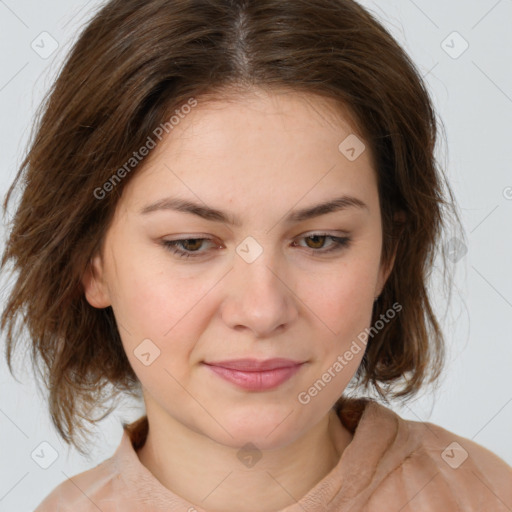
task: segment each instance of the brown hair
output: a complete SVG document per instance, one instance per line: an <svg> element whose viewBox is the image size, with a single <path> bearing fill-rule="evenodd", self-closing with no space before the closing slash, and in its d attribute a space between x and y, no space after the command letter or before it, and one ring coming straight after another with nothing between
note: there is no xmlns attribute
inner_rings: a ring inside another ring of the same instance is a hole
<svg viewBox="0 0 512 512"><path fill-rule="evenodd" d="M368 340L366 353L356 376L363 389L373 388L384 398L407 398L416 393L424 382L435 382L443 361L444 340L426 289L446 219L442 209L449 206L458 220L451 190L434 157L437 134L436 118L429 95L416 68L394 39L369 12L350 0L111 0L97 13L79 37L39 113L29 149L3 204L6 211L15 186L23 177L23 187L1 264L3 270L10 261L16 278L0 322L7 335L6 357L12 374L12 352L24 329L28 330L33 366L48 387L50 416L62 438L83 453L76 436L95 421L92 414L120 391L137 394L140 384L125 355L112 309L94 309L85 299L81 279L93 254L100 248L122 190L134 173L127 174L99 200L97 192L133 155L160 124L168 122L171 113L191 99L217 94L219 98L254 87L281 88L332 98L351 115L369 147L375 162L382 215L383 235L382 261L386 263L398 243L394 268L374 309L373 322L398 302L403 310ZM399 224L393 215L405 211L405 219ZM450 200L446 202L443 182Z"/></svg>

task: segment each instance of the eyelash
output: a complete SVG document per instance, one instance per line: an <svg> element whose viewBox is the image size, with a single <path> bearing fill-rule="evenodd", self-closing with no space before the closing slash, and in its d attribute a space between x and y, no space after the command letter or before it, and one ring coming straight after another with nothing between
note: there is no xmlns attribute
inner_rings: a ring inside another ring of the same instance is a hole
<svg viewBox="0 0 512 512"><path fill-rule="evenodd" d="M332 240L334 244L329 250L305 249L312 254L320 254L322 255L340 251L349 246L351 242L351 238L347 237L338 237L324 233L313 233L313 234L303 237L303 239L317 237L325 237ZM195 258L200 257L205 252L193 251L187 251L177 248L177 245L183 242L190 241L213 241L209 238L187 238L185 239L181 239L169 241L167 240L162 241L162 244L167 250L181 258L187 258L191 257Z"/></svg>

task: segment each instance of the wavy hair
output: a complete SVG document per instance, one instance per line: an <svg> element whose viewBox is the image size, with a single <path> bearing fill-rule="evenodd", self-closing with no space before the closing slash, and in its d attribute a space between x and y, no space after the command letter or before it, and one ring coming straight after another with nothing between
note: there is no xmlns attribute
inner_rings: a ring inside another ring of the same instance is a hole
<svg viewBox="0 0 512 512"><path fill-rule="evenodd" d="M29 145L3 205L6 212L14 191L20 188L20 198L10 223L1 269L11 271L14 280L0 322L6 336L6 357L12 374L12 354L19 344L29 346L33 367L47 387L51 418L63 440L85 453L77 437L101 418L92 417L118 392L138 394L141 387L123 349L112 308L95 309L87 303L81 281L90 259L101 246L123 189L137 170L127 175L100 201L95 194L146 141L150 134L191 98L227 97L254 87L287 89L333 99L350 115L374 157L382 215L384 262L397 249L394 268L374 309L372 323L398 302L403 310L370 338L356 377L361 389L375 389L381 397L408 399L425 383L438 379L444 358L444 338L427 293L428 280L441 245L441 233L450 213L458 219L452 192L435 157L438 123L431 99L420 73L402 48L375 17L353 0L112 0L104 4L79 35L38 113ZM405 214L401 221L393 217L397 211Z"/></svg>

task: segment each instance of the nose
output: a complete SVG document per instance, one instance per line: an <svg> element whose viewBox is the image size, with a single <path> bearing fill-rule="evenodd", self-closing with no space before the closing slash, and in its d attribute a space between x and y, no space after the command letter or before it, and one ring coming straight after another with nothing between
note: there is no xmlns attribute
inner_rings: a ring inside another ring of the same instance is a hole
<svg viewBox="0 0 512 512"><path fill-rule="evenodd" d="M275 256L269 250L265 250L255 261L249 263L239 256L235 256L234 267L227 277L226 287L229 291L222 304L221 316L226 325L238 331L247 331L254 337L263 338L275 335L277 331L286 329L298 316L297 302L290 283L286 282L289 273L283 270L285 265L279 265Z"/></svg>

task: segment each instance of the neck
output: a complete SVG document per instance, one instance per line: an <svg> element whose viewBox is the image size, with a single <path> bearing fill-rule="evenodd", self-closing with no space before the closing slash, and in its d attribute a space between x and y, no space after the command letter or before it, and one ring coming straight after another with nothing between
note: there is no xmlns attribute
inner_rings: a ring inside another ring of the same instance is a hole
<svg viewBox="0 0 512 512"><path fill-rule="evenodd" d="M352 439L352 435L343 425L332 409L323 419L301 437L284 447L269 450L243 453L238 449L220 444L210 438L189 429L171 418L164 429L150 429L145 443L137 454L142 464L167 488L184 499L212 512L260 512L277 511L294 504L307 493L336 466L345 448Z"/></svg>

